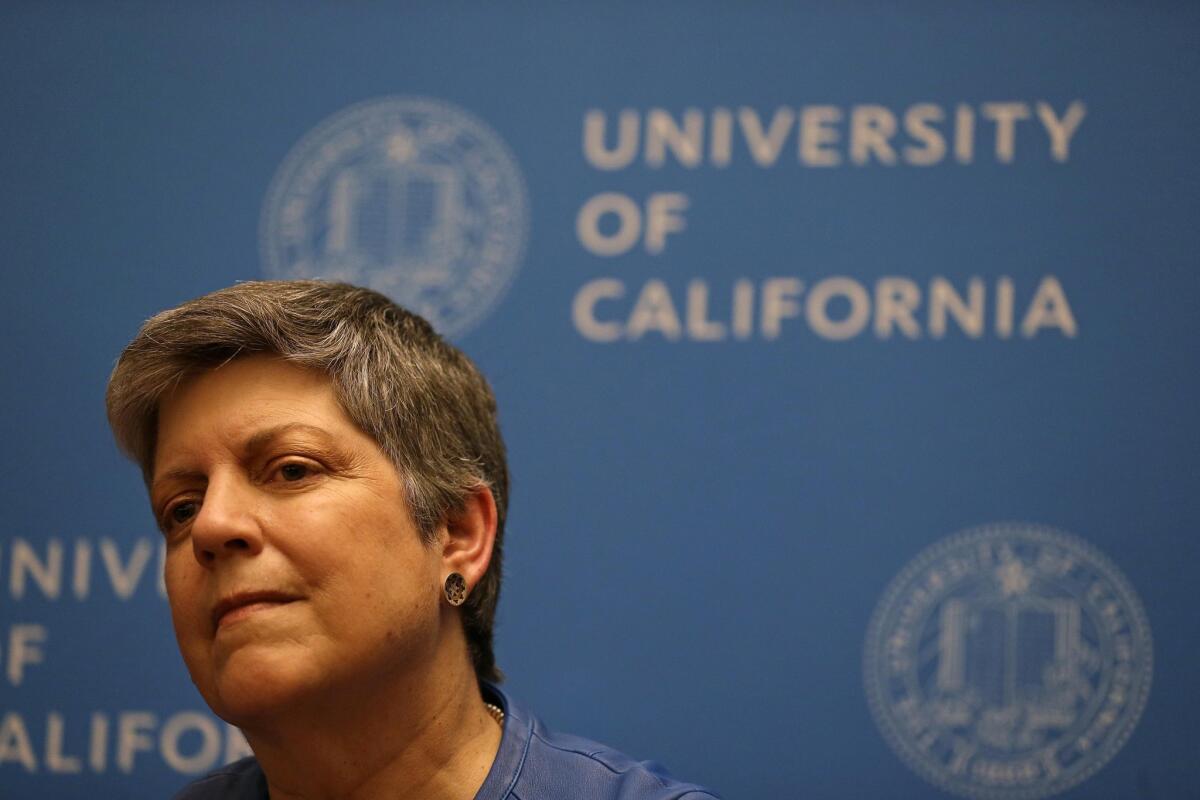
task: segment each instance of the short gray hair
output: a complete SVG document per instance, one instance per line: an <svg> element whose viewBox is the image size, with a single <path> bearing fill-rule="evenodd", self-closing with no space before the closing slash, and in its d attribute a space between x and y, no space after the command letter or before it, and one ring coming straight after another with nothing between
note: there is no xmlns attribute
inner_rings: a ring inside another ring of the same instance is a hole
<svg viewBox="0 0 1200 800"><path fill-rule="evenodd" d="M491 490L497 507L498 523L491 564L460 610L475 670L481 680L501 681L492 649L492 632L501 581L502 544L508 493L508 476L504 444L498 426L494 396L485 379L463 353L442 339L427 321L371 289L320 281L256 281L236 284L162 312L148 320L122 354L110 378L106 399L109 422L119 447L139 465L148 486L153 476L159 405L164 396L185 379L243 355L267 353L324 373L330 377L338 400L351 419L377 442L401 475L415 522L428 544L446 514L461 509L467 494L483 486Z"/></svg>

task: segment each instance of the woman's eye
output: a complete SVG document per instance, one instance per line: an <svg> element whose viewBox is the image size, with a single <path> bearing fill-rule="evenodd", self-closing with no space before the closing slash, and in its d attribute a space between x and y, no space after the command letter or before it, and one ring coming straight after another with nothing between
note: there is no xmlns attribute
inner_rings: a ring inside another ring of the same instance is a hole
<svg viewBox="0 0 1200 800"><path fill-rule="evenodd" d="M173 525L183 524L190 520L197 513L197 504L193 501L185 501L172 506L167 513L168 522Z"/></svg>
<svg viewBox="0 0 1200 800"><path fill-rule="evenodd" d="M280 476L286 481L292 482L301 480L309 475L310 471L309 467L303 464L295 463L290 463L282 466L279 471Z"/></svg>

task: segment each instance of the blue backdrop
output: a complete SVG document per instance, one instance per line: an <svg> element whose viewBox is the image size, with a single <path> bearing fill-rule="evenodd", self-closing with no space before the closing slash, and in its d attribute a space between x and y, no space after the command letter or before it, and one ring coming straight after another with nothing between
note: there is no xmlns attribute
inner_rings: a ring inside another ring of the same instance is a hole
<svg viewBox="0 0 1200 800"><path fill-rule="evenodd" d="M0 797L155 798L242 751L236 734L207 714L177 655L159 582L159 542L136 469L119 458L104 422L102 391L117 354L151 313L236 281L296 274L354 278L430 314L494 381L515 476L497 650L510 687L553 726L605 741L736 798L964 797L1163 798L1189 796L1200 779L1197 592L1197 250L1200 15L1191 4L844 3L364 4L8 4L0 14L0 208L4 221L4 480L0 484Z"/></svg>

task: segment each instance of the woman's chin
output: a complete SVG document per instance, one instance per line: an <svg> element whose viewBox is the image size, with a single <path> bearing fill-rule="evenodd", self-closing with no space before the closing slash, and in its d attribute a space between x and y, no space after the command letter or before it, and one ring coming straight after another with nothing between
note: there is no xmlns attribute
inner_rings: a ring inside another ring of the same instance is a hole
<svg viewBox="0 0 1200 800"><path fill-rule="evenodd" d="M248 648L232 655L211 676L207 689L197 684L206 701L218 716L230 723L243 727L286 710L295 710L304 697L320 687L320 675L304 668L303 662L295 658L286 658L278 654L253 652L256 648Z"/></svg>

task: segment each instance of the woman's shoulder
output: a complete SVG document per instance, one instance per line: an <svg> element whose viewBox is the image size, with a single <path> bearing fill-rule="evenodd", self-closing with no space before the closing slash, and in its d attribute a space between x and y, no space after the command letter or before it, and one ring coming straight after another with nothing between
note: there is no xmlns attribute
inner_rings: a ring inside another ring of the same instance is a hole
<svg viewBox="0 0 1200 800"><path fill-rule="evenodd" d="M547 799L588 798L592 800L712 800L719 797L714 791L675 778L659 762L638 760L609 746L578 736L554 731L511 699L496 691L503 700L507 715L504 739L491 776L477 797L486 800L493 798L543 798ZM507 786L497 786L493 778L507 773ZM494 795L488 792L489 788L499 789Z"/></svg>
<svg viewBox="0 0 1200 800"><path fill-rule="evenodd" d="M600 800L712 800L718 796L710 790L675 778L659 762L638 760L609 746L576 736L552 731L537 723L533 729L529 754L518 786L527 790L514 792L515 797L585 797Z"/></svg>

